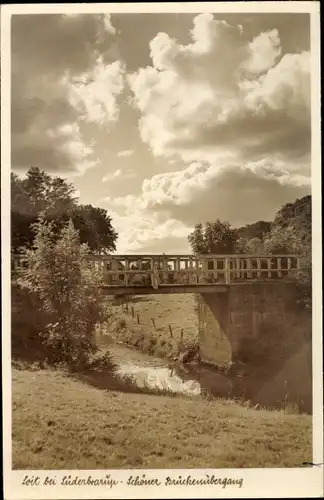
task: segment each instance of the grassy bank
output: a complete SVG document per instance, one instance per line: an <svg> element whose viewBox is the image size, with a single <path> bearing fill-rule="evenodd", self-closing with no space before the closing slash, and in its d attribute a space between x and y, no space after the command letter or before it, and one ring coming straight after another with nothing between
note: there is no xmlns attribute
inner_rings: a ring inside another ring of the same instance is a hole
<svg viewBox="0 0 324 500"><path fill-rule="evenodd" d="M198 351L198 321L196 307L195 296L190 294L180 294L176 295L161 295L135 296L122 299L112 299L107 301L109 312L109 318L101 330L98 341L104 342L108 339L130 345L155 356L171 359L181 359L185 361L191 360Z"/></svg>
<svg viewBox="0 0 324 500"><path fill-rule="evenodd" d="M303 462L312 460L311 428L311 417L304 415L290 415L280 411L255 410L231 403L215 401L208 402L195 399L139 394L126 394L121 392L99 390L62 373L49 370L34 371L13 369L12 389L13 405L13 422L12 437L14 469L87 469L110 468L215 468L238 467L299 467Z"/></svg>

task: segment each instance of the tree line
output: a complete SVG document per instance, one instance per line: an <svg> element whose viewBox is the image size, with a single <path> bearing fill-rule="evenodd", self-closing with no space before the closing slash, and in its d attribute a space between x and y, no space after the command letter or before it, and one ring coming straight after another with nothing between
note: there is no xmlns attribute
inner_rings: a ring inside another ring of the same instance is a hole
<svg viewBox="0 0 324 500"><path fill-rule="evenodd" d="M24 178L20 178L15 174L11 173L11 248L13 253L17 253L22 248L31 248L35 239L35 223L40 220L52 223L53 234L58 236L63 228L67 225L68 221L72 221L74 228L78 230L81 244L86 243L91 253L109 253L115 251L118 235L112 224L111 218L104 209L88 205L80 204L76 195L76 191L72 184L59 177L53 177L36 167L31 167Z"/></svg>
<svg viewBox="0 0 324 500"><path fill-rule="evenodd" d="M303 304L310 307L311 303L312 283L312 228L311 205L311 196L307 195L293 203L287 203L277 212L272 222L259 221L255 223L237 228L233 228L229 223L217 219L211 222L198 223L188 237L189 243L194 254L248 254L258 256L269 256L293 254L299 254L301 261L301 269L297 277L297 283L301 291Z"/></svg>
<svg viewBox="0 0 324 500"><path fill-rule="evenodd" d="M232 228L230 224L217 219L211 222L198 223L189 235L188 240L194 254L251 254L255 255L302 254L311 249L311 196L306 196L301 199L297 199L294 203L285 204L277 213L272 222L259 221L255 223L237 228Z"/></svg>

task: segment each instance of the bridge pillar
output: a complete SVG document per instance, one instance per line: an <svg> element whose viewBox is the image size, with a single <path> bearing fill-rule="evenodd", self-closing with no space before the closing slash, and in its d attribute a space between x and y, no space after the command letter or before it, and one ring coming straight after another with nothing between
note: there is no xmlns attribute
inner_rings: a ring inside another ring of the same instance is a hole
<svg viewBox="0 0 324 500"><path fill-rule="evenodd" d="M261 379L264 388L265 380L268 380L268 392L272 385L272 381L276 379L282 389L281 394L289 387L289 393L294 393L296 398L310 404L312 389L312 351L311 347L312 327L311 311L304 308L298 301L298 291L293 283L278 282L270 284L246 284L229 286L226 294L202 294L198 296L198 318L200 341L200 353L202 361L219 367L232 363L237 366L242 363L248 376L252 373Z"/></svg>

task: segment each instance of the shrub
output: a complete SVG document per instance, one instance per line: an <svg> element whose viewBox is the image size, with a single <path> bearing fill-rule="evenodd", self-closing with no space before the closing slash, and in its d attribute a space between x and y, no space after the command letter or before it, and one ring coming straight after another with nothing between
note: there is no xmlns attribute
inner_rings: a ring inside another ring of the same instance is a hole
<svg viewBox="0 0 324 500"><path fill-rule="evenodd" d="M62 229L59 238L55 237L52 224L40 221L35 224L35 239L33 248L26 250L27 267L21 270L18 280L18 284L22 291L28 291L33 309L41 319L35 327L40 338L44 349L45 360L50 364L66 363L73 366L84 366L89 362L90 356L96 352L95 339L95 327L103 319L105 310L101 287L101 275L87 259L88 249L87 245L80 245L79 233L70 222Z"/></svg>
<svg viewBox="0 0 324 500"><path fill-rule="evenodd" d="M121 330L125 330L127 326L126 320L123 318L118 318L117 322L116 323L116 331L119 332Z"/></svg>

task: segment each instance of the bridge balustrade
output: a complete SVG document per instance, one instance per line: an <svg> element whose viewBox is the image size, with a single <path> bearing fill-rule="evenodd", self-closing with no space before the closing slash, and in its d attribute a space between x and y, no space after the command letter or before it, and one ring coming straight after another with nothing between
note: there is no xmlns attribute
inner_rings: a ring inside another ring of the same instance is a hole
<svg viewBox="0 0 324 500"><path fill-rule="evenodd" d="M89 255L88 259L94 267L102 272L104 284L108 287L129 287L144 286L157 288L161 286L216 285L225 285L257 281L288 280L293 279L300 270L300 258L295 255L259 256L243 255L146 255L142 256L132 255ZM19 269L26 266L26 259L22 256L12 256L12 273L16 274Z"/></svg>
<svg viewBox="0 0 324 500"><path fill-rule="evenodd" d="M102 270L105 284L112 287L117 286L133 287L140 286L151 286L154 281L160 286L211 285L236 283L250 281L263 281L294 278L300 267L299 257L291 255L265 256L255 256L239 255L223 256L215 255L201 256L186 255L182 256L91 256L90 259L94 261L96 266Z"/></svg>

